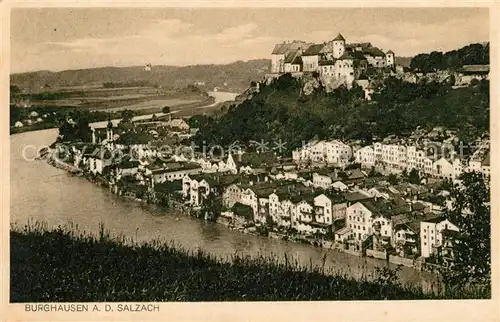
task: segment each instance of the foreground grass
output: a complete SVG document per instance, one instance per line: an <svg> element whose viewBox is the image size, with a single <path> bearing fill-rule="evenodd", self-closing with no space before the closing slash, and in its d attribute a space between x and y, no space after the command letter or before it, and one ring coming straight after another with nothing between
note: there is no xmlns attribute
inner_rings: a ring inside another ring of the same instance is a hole
<svg viewBox="0 0 500 322"><path fill-rule="evenodd" d="M60 228L53 230L27 227L23 229L11 229L10 235L11 249L11 302L78 301L243 301L316 300L433 299L435 295L425 294L419 289L400 285L385 275L374 281L356 281L340 275L326 275L321 267L302 267L295 263L280 263L265 257L253 258L235 256L229 263L199 251L189 252L165 243L130 244L122 240L112 239L102 230L100 236L79 234Z"/></svg>

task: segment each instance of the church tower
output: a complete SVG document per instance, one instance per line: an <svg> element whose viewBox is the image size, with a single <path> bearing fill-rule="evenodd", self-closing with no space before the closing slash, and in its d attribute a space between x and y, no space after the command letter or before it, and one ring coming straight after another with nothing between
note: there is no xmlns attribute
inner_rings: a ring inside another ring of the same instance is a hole
<svg viewBox="0 0 500 322"><path fill-rule="evenodd" d="M339 33L336 38L333 39L333 57L337 59L341 57L344 54L345 50L345 38Z"/></svg>
<svg viewBox="0 0 500 322"><path fill-rule="evenodd" d="M389 50L386 54L386 65L389 66L394 66L395 64L395 55L393 51L391 50Z"/></svg>

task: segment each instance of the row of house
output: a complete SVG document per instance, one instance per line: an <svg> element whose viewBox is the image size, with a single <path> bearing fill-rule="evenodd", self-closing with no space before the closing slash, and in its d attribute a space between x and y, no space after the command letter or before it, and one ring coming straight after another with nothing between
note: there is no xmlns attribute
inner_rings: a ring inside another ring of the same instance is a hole
<svg viewBox="0 0 500 322"><path fill-rule="evenodd" d="M418 201L407 202L399 193L384 197L380 195L377 189L349 191L316 191L297 183L278 184L266 181L260 184L250 185L233 183L225 188L222 197L224 208L231 209L236 205L239 209L246 205L255 225L269 225L269 221L283 229L293 229L303 235L318 235L329 236L337 244L349 244L359 250L367 240L373 241L375 248L390 245L403 254L420 254L424 257L428 257L439 249L442 245L444 230L458 231L458 228L441 215L433 212L425 203Z"/></svg>
<svg viewBox="0 0 500 322"><path fill-rule="evenodd" d="M355 162L359 163L364 168L369 168L380 165L394 171L410 170L415 169L420 173L439 178L455 180L464 172L469 171L477 171L481 173L486 177L490 177L489 148L488 143L481 149L479 149L469 161L467 165L467 159L462 159L455 153L451 150L448 154L444 150L440 151L425 150L424 146L414 145L405 145L396 143L390 144L385 144L378 142L370 146L366 146L359 149L355 152Z"/></svg>
<svg viewBox="0 0 500 322"><path fill-rule="evenodd" d="M381 165L386 170L393 172L410 171L414 169L420 173L434 177L455 180L465 171L479 171L486 177L490 177L490 155L488 142L484 143L475 153L468 163L453 152L453 146L434 142L431 149L425 149L424 145L413 143L390 142L386 143L378 142L368 146L360 147L350 146L338 140L328 141L312 141L291 153L293 161L298 164L321 164L332 165L342 168L354 162L360 164L362 168L367 169ZM439 151L434 150L439 145Z"/></svg>

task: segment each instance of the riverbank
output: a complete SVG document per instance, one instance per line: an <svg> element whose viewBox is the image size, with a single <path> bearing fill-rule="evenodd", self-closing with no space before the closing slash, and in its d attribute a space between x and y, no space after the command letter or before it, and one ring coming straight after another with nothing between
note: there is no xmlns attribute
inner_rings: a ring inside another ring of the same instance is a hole
<svg viewBox="0 0 500 322"><path fill-rule="evenodd" d="M156 241L140 244L124 238L113 238L102 228L97 236L61 228L49 230L38 224L30 224L22 228L13 226L10 233L11 253L10 302L106 301L210 301L347 300L470 298L480 298L482 294L451 294L438 296L424 293L421 289L400 285L390 272L382 270L374 281L351 279L336 273L330 274L322 266L302 266L295 262L286 260L281 262L261 255L252 258L235 255L228 261L199 251L189 251L169 244Z"/></svg>

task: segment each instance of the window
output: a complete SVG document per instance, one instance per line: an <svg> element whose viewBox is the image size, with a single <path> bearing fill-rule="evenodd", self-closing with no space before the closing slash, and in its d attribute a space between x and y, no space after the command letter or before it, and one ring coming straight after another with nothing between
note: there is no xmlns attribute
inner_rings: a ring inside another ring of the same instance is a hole
<svg viewBox="0 0 500 322"><path fill-rule="evenodd" d="M401 237L399 232L397 235L399 237Z"/></svg>
<svg viewBox="0 0 500 322"><path fill-rule="evenodd" d="M428 243L424 242L424 246L428 245L426 244Z"/></svg>

